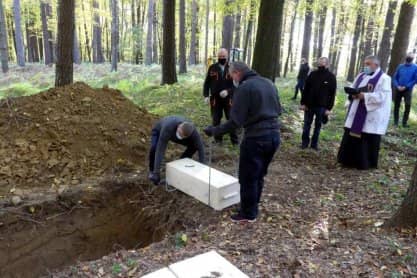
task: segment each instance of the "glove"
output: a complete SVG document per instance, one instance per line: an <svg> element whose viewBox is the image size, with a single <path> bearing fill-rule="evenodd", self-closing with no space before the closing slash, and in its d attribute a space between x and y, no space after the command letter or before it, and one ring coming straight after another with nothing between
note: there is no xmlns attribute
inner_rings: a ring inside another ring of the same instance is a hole
<svg viewBox="0 0 417 278"><path fill-rule="evenodd" d="M149 176L149 180L155 185L159 185L160 181L160 174L158 173L150 173Z"/></svg>
<svg viewBox="0 0 417 278"><path fill-rule="evenodd" d="M207 136L212 137L214 134L214 127L210 126L207 127L203 130L204 132Z"/></svg>
<svg viewBox="0 0 417 278"><path fill-rule="evenodd" d="M220 95L221 98L226 98L228 95L228 91L226 90L222 90L219 95Z"/></svg>
<svg viewBox="0 0 417 278"><path fill-rule="evenodd" d="M204 100L205 103L208 104L210 103L210 98L209 97L205 97Z"/></svg>

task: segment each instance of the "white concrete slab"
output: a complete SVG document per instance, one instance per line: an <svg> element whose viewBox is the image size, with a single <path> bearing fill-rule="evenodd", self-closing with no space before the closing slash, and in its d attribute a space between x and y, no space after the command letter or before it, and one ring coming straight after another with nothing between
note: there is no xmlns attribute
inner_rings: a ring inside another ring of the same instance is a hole
<svg viewBox="0 0 417 278"><path fill-rule="evenodd" d="M168 268L164 268L155 272L148 274L144 276L141 277L143 278L177 278L172 271Z"/></svg>
<svg viewBox="0 0 417 278"><path fill-rule="evenodd" d="M237 179L232 176L188 158L187 158L171 162L166 164L166 180L168 184L189 195L217 210L221 210L225 208L240 202L240 186Z"/></svg>
<svg viewBox="0 0 417 278"><path fill-rule="evenodd" d="M193 278L210 277L233 278L250 278L246 275L224 258L215 251L210 251L210 252L202 254L186 260L170 265L169 268L178 278Z"/></svg>

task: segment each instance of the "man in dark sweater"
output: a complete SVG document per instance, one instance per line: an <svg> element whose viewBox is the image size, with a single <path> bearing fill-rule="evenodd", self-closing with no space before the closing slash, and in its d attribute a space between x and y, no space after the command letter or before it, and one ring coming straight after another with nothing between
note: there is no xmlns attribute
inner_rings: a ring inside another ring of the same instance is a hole
<svg viewBox="0 0 417 278"><path fill-rule="evenodd" d="M200 136L198 132L191 122L187 122L185 118L177 116L170 116L162 119L156 123L152 130L151 141L151 146L149 154L149 172L150 170L149 179L156 185L158 185L160 181L160 169L165 153L169 141L185 146L186 146L186 149L180 158L191 158L197 150L199 155L199 160L201 163L205 163L204 146Z"/></svg>
<svg viewBox="0 0 417 278"><path fill-rule="evenodd" d="M296 100L298 95L298 91L302 92L304 88L305 84L305 81L310 71L310 68L308 64L307 59L303 58L301 59L301 63L297 77L297 83L295 89L295 93L293 99L294 100Z"/></svg>
<svg viewBox="0 0 417 278"><path fill-rule="evenodd" d="M239 62L235 62L230 65L229 71L235 83L239 84L234 93L233 104L229 120L225 123L216 127L209 126L203 131L209 136L214 136L227 133L240 127L244 127L244 137L240 147L239 176L241 204L239 212L231 217L232 221L237 222L251 222L255 221L258 215L258 208L264 183L264 178L267 173L268 167L280 143L279 127L278 118L280 114L281 108L277 90L274 84L269 80L260 76L249 68L245 63Z"/></svg>
<svg viewBox="0 0 417 278"><path fill-rule="evenodd" d="M210 103L212 120L213 127L220 125L223 113L228 121L230 114L230 110L232 105L233 89L233 81L229 73L228 57L228 53L226 49L223 48L218 51L218 61L209 67L206 78L205 78L203 94L205 98L206 104ZM233 129L230 134L232 144L237 144L238 140L237 133ZM222 136L220 135L214 137L217 143L222 143Z"/></svg>
<svg viewBox="0 0 417 278"><path fill-rule="evenodd" d="M329 60L325 57L321 57L318 62L318 69L310 73L306 80L305 86L302 92L301 105L300 109L304 111L304 122L301 147L304 149L310 145L313 149L318 150L318 145L320 130L324 119L327 118L334 105L337 83L335 75L329 71ZM315 123L313 135L310 143L310 130L315 117Z"/></svg>

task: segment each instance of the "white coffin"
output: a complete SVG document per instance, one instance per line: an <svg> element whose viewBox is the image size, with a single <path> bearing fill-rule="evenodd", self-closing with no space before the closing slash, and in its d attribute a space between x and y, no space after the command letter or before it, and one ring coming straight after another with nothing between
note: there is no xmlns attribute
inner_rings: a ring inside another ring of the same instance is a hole
<svg viewBox="0 0 417 278"><path fill-rule="evenodd" d="M191 159L187 158L171 162L166 165L166 183L185 193L210 206L216 210L220 210L240 202L240 187L237 179L234 177L195 161Z"/></svg>

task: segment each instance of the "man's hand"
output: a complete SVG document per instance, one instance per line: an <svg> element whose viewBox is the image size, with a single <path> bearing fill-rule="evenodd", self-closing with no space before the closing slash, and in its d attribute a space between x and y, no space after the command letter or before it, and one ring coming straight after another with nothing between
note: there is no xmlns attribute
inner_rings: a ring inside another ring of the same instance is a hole
<svg viewBox="0 0 417 278"><path fill-rule="evenodd" d="M203 130L204 132L207 136L212 137L214 134L214 127L210 126L207 127Z"/></svg>
<svg viewBox="0 0 417 278"><path fill-rule="evenodd" d="M324 114L326 115L324 116L329 116L331 113L331 111L326 109Z"/></svg>
<svg viewBox="0 0 417 278"><path fill-rule="evenodd" d="M364 98L364 93L360 93L356 95L355 98L361 100L365 99Z"/></svg>
<svg viewBox="0 0 417 278"><path fill-rule="evenodd" d="M303 105L300 105L299 109L303 111L308 111L308 110L307 106Z"/></svg>
<svg viewBox="0 0 417 278"><path fill-rule="evenodd" d="M205 103L208 104L210 103L210 98L209 97L205 97L204 100Z"/></svg>
<svg viewBox="0 0 417 278"><path fill-rule="evenodd" d="M159 185L160 181L160 174L158 173L150 173L149 176L149 180L155 185Z"/></svg>
<svg viewBox="0 0 417 278"><path fill-rule="evenodd" d="M404 86L398 86L397 89L399 91L403 91L407 88Z"/></svg>
<svg viewBox="0 0 417 278"><path fill-rule="evenodd" d="M226 98L228 95L228 91L226 90L222 90L219 94L221 98Z"/></svg>

